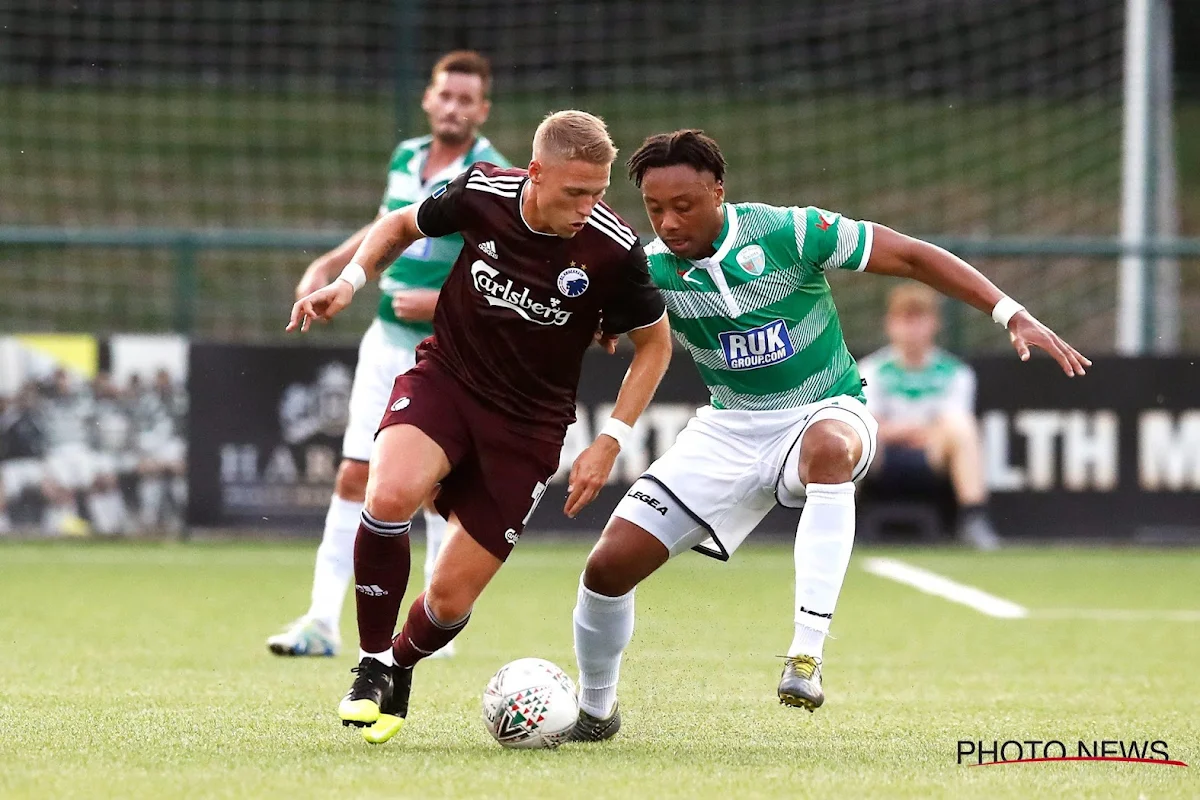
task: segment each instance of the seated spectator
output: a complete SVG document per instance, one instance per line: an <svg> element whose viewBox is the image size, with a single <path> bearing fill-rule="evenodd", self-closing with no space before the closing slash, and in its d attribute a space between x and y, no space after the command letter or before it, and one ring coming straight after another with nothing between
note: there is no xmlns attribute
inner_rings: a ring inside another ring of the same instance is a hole
<svg viewBox="0 0 1200 800"><path fill-rule="evenodd" d="M869 409L879 422L879 449L866 483L867 489L936 493L940 484L949 481L959 506L957 533L961 541L982 550L996 550L1001 543L986 513L987 496L979 430L974 414L976 379L971 367L934 344L940 328L939 297L930 287L908 282L894 289L888 299L885 327L889 345L859 361Z"/></svg>
<svg viewBox="0 0 1200 800"><path fill-rule="evenodd" d="M48 482L44 460L46 445L43 420L39 409L40 398L36 384L28 383L8 402L0 416L0 533L10 528L35 527L40 524L47 498L46 487Z"/></svg>

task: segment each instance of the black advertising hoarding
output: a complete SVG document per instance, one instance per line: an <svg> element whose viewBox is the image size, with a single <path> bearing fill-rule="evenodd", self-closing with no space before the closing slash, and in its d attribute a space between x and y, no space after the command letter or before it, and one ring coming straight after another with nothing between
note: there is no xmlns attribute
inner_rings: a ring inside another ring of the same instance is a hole
<svg viewBox="0 0 1200 800"><path fill-rule="evenodd" d="M252 346L193 343L188 384L191 398L191 439L189 520L193 525L286 528L319 536L336 475L356 355L353 348Z"/></svg>
<svg viewBox="0 0 1200 800"><path fill-rule="evenodd" d="M1000 532L1008 538L1095 538L1151 541L1200 536L1200 360L1192 358L1098 358L1085 376L1069 379L1046 357L1023 364L1007 356L972 360L977 371L979 412L993 517Z"/></svg>
<svg viewBox="0 0 1200 800"><path fill-rule="evenodd" d="M192 396L190 522L198 526L252 526L319 534L336 473L356 352L350 348L202 344L193 344L189 388ZM568 433L560 468L530 523L530 530L577 531L595 536L630 483L675 437L707 395L688 358L679 359L635 431L633 442L619 457L606 489L575 521L562 515L570 466L608 416L629 361L629 355L608 356L596 348L587 357L579 394L579 420Z"/></svg>
<svg viewBox="0 0 1200 800"><path fill-rule="evenodd" d="M1068 379L1044 356L1025 364L1006 356L976 359L978 404L994 520L1002 535L1012 539L1057 538L1148 539L1200 534L1200 366L1190 359L1099 359L1084 378ZM195 525L284 527L317 536L333 485L355 355L351 348L196 345L191 347L191 520ZM608 417L630 355L609 356L594 348L586 359L579 394L578 421L568 433L560 469L530 522L530 529L574 532L594 538L629 485L674 439L708 395L687 355L678 355L599 497L573 521L562 514L570 465ZM778 509L763 522L761 534L792 534L797 512Z"/></svg>
<svg viewBox="0 0 1200 800"><path fill-rule="evenodd" d="M1005 539L1086 538L1153 541L1200 536L1200 362L1186 358L1099 358L1086 376L1068 379L1050 359L1040 355L1028 364L1008 355L972 359L978 378L977 401L994 522ZM563 465L531 523L541 527L597 529L602 526L624 490L677 433L708 396L689 358L678 353L629 449L621 455L605 492L572 524L560 514L571 460L590 440L609 412L628 360L591 353L580 390L579 422L568 438ZM794 533L797 513L776 508L754 535Z"/></svg>

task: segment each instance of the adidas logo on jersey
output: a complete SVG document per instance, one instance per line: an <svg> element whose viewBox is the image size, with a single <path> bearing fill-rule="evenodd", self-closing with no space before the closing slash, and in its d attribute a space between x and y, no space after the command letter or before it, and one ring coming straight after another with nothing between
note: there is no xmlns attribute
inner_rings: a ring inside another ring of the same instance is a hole
<svg viewBox="0 0 1200 800"><path fill-rule="evenodd" d="M795 349L783 320L777 320L765 325L743 332L723 332L719 336L725 361L731 370L748 370L779 363L794 355Z"/></svg>
<svg viewBox="0 0 1200 800"><path fill-rule="evenodd" d="M489 240L479 244L479 250L493 259L498 258L497 250L493 240Z"/></svg>

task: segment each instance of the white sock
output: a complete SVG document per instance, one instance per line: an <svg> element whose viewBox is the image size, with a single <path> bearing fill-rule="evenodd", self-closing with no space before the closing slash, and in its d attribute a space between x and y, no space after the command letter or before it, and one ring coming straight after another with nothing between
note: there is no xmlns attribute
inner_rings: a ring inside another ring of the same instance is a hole
<svg viewBox="0 0 1200 800"><path fill-rule="evenodd" d="M305 616L321 621L336 635L339 631L341 614L348 587L353 575L353 554L356 535L363 506L362 502L345 500L335 494L331 499L326 518L322 541L318 549L314 573L310 609Z"/></svg>
<svg viewBox="0 0 1200 800"><path fill-rule="evenodd" d="M66 502L49 506L44 513L43 520L43 527L46 532L57 533L66 533L69 522L77 517L75 506L72 502Z"/></svg>
<svg viewBox="0 0 1200 800"><path fill-rule="evenodd" d="M819 629L797 622L793 639L788 651L788 656L808 655L817 658L823 658L823 647L827 634L827 630Z"/></svg>
<svg viewBox="0 0 1200 800"><path fill-rule="evenodd" d="M604 719L611 714L616 701L616 691L622 654L631 639L634 627L634 590L619 597L607 597L591 591L584 586L581 579L576 606L573 613L575 652L580 671L580 707L589 714Z"/></svg>
<svg viewBox="0 0 1200 800"><path fill-rule="evenodd" d="M122 532L124 527L125 511L123 500L119 490L112 489L90 495L88 499L88 508L92 521L93 528L97 533L109 535Z"/></svg>
<svg viewBox="0 0 1200 800"><path fill-rule="evenodd" d="M378 653L370 653L360 649L359 656L360 661L364 658L372 658L382 663L386 666L390 667L394 666L394 654L390 647L388 650Z"/></svg>
<svg viewBox="0 0 1200 800"><path fill-rule="evenodd" d="M186 507L188 498L186 477L178 475L171 479L170 490L172 501L181 509Z"/></svg>
<svg viewBox="0 0 1200 800"><path fill-rule="evenodd" d="M160 518L166 487L165 479L157 475L141 476L138 487L138 491L140 506L140 518L143 529L150 530L156 527Z"/></svg>
<svg viewBox="0 0 1200 800"><path fill-rule="evenodd" d="M794 551L796 578L795 635L788 656L803 655L821 657L826 636L847 569L852 549L855 529L854 483L837 484L807 484L806 501L798 526Z"/></svg>
<svg viewBox="0 0 1200 800"><path fill-rule="evenodd" d="M426 550L424 566L424 585L426 589L430 586L435 562L447 529L447 521L435 512L426 510L424 514L426 538Z"/></svg>

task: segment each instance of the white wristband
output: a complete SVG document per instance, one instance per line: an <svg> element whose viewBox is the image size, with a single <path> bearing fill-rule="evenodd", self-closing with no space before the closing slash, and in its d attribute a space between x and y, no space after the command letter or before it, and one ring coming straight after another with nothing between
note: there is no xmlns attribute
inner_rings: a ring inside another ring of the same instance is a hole
<svg viewBox="0 0 1200 800"><path fill-rule="evenodd" d="M1026 308L1010 297L1004 296L997 302L992 311L992 319L998 324L1006 329L1012 317L1019 312Z"/></svg>
<svg viewBox="0 0 1200 800"><path fill-rule="evenodd" d="M345 281L351 285L356 292L364 286L367 281L366 270L355 262L351 261L343 270L338 277L339 280Z"/></svg>
<svg viewBox="0 0 1200 800"><path fill-rule="evenodd" d="M632 427L618 419L610 417L605 423L600 432L601 435L606 435L614 439L623 450L627 442L632 433Z"/></svg>

